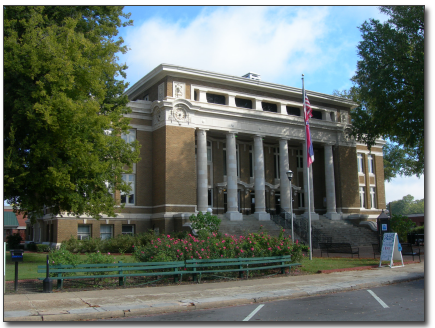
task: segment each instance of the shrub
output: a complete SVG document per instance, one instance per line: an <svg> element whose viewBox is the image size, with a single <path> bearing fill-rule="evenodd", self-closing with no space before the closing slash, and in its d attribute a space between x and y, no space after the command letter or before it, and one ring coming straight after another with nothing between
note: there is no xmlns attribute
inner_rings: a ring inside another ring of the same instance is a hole
<svg viewBox="0 0 435 328"><path fill-rule="evenodd" d="M32 242L31 242L27 244L27 249L30 251L37 251L37 248L36 243Z"/></svg>
<svg viewBox="0 0 435 328"><path fill-rule="evenodd" d="M211 214L212 213L206 212L204 215L201 211L196 215L192 214L189 218L192 224L191 227L199 231L204 230L211 233L216 232L220 229L219 228L221 220L216 216Z"/></svg>
<svg viewBox="0 0 435 328"><path fill-rule="evenodd" d="M391 219L390 220L390 226L392 231L397 233L401 242L403 242L407 240L407 233L408 233L415 227L415 223L408 218L408 217L401 215L395 215L393 214Z"/></svg>
<svg viewBox="0 0 435 328"><path fill-rule="evenodd" d="M19 233L14 233L14 234L7 236L7 245L9 249L9 250L14 249L18 249L22 240L22 238Z"/></svg>
<svg viewBox="0 0 435 328"><path fill-rule="evenodd" d="M71 252L66 249L64 245L60 245L62 246L58 249L54 249L50 251L49 256L49 264L52 265L70 265L77 266L77 265L82 263L80 255ZM71 275L68 273L63 273L63 275Z"/></svg>
<svg viewBox="0 0 435 328"><path fill-rule="evenodd" d="M119 235L114 238L111 238L103 241L101 246L100 251L104 252L119 253L132 253L134 249L134 246L136 239L134 236L128 235Z"/></svg>
<svg viewBox="0 0 435 328"><path fill-rule="evenodd" d="M111 254L110 256L110 252L105 255L99 251L93 253L87 254L86 264L106 264L115 263L115 259ZM111 272L109 271L103 271L105 272L100 271L96 271L94 272L90 272L90 274L95 275L101 275L108 274Z"/></svg>
<svg viewBox="0 0 435 328"><path fill-rule="evenodd" d="M50 250L50 249L49 245L41 244L36 244L37 252L49 252Z"/></svg>
<svg viewBox="0 0 435 328"><path fill-rule="evenodd" d="M62 246L67 250L74 253L80 252L80 250L82 246L81 241L79 241L76 237L72 236L67 240L62 242Z"/></svg>
<svg viewBox="0 0 435 328"><path fill-rule="evenodd" d="M103 245L104 241L98 238L91 238L89 239L80 241L80 245L79 250L80 253L88 253L100 251L103 249Z"/></svg>
<svg viewBox="0 0 435 328"><path fill-rule="evenodd" d="M424 234L424 225L416 227L411 230L411 233L420 234Z"/></svg>

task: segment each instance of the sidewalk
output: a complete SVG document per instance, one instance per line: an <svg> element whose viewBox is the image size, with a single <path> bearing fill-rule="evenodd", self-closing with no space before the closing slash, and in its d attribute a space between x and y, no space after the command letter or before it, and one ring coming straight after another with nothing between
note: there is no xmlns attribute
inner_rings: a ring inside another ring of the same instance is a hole
<svg viewBox="0 0 435 328"><path fill-rule="evenodd" d="M403 267L392 268L388 267L375 268L370 270L336 272L328 274L321 274L294 276L289 276L238 281L231 281L215 283L203 283L192 285L177 285L158 287L73 292L8 295L4 295L4 321L71 321L83 319L96 319L154 314L168 312L189 311L209 308L213 308L311 296L328 293L375 287L404 281L424 279L424 262L407 264Z"/></svg>

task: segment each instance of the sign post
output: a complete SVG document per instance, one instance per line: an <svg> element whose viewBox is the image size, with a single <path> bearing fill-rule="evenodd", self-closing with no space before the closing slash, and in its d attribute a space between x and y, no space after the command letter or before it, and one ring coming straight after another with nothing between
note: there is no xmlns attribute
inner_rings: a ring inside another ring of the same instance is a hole
<svg viewBox="0 0 435 328"><path fill-rule="evenodd" d="M397 233L384 233L383 238L379 267L383 266L382 265L382 261L390 261L389 268L404 267L403 260L401 250L402 250L401 246L399 242ZM394 260L400 260L402 264L398 266L394 266Z"/></svg>

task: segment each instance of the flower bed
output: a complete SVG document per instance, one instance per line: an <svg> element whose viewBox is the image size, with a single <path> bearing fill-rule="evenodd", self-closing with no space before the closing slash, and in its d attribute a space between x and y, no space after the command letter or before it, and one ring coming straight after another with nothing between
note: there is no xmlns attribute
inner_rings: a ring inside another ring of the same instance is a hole
<svg viewBox="0 0 435 328"><path fill-rule="evenodd" d="M284 231L283 229L279 237L271 237L263 232L257 233L253 233L243 236L222 235L218 233L202 233L197 237L190 234L185 238L173 238L170 234L166 235L155 236L145 245L134 247L134 255L138 261L143 262L181 261L189 259L206 259L227 258L250 257L261 257L287 255L292 255L292 262L299 262L303 256L302 251L308 248L297 243L292 243L291 239L284 236Z"/></svg>

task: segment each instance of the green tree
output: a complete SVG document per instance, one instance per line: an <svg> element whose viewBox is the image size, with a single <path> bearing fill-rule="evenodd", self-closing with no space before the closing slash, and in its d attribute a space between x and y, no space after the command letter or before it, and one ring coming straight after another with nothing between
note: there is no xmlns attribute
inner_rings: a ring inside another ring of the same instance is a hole
<svg viewBox="0 0 435 328"><path fill-rule="evenodd" d="M411 232L415 226L415 223L405 216L401 215L397 215L393 213L392 217L390 220L390 226L392 231L397 233L399 237L399 241L404 242L407 240L407 233Z"/></svg>
<svg viewBox="0 0 435 328"><path fill-rule="evenodd" d="M424 172L424 18L425 10L424 6L382 6L380 10L391 17L383 24L373 19L363 24L360 28L363 40L358 44L358 54L362 60L358 60L356 73L352 80L355 85L349 93L360 106L354 109L351 114L353 127L352 135L367 144L369 148L374 145L376 138L383 137L393 143L387 150L388 169L387 173L391 175L400 174L421 176ZM404 160L395 160L397 152Z"/></svg>
<svg viewBox="0 0 435 328"><path fill-rule="evenodd" d="M414 200L414 197L411 195L406 195L400 200L395 201L391 202L390 203L391 208L390 208L393 215L401 215L420 214L424 213L424 199L418 200Z"/></svg>
<svg viewBox="0 0 435 328"><path fill-rule="evenodd" d="M123 7L115 6L5 6L4 11L4 197L9 203L19 207L30 216L40 215L44 205L50 208L53 214L68 212L76 215L87 214L97 219L102 214L115 215L115 202L112 194L113 190L129 191L129 187L122 179L122 174L139 159L139 146L137 142L128 144L119 136L129 130L129 121L125 116L129 111L127 97L123 93L127 86L120 78L125 78L126 65L117 64L117 52L125 53L127 49L123 44L122 38L117 38L118 28L132 24L128 14L123 13Z"/></svg>

